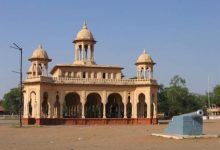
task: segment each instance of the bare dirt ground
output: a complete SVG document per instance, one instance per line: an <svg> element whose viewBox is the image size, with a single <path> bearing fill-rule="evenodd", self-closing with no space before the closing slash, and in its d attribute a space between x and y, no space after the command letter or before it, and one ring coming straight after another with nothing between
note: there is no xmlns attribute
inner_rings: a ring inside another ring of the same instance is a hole
<svg viewBox="0 0 220 150"><path fill-rule="evenodd" d="M97 125L87 126L42 126L38 127L34 126L28 126L21 128L15 126L10 124L4 124L0 123L0 150L156 150L160 149L167 150L208 150L206 149L215 150L220 150L220 138L196 139L183 139L185 140L166 139L164 138L151 136L151 133L162 133L167 124L161 125L127 125L101 126ZM220 135L220 120L212 120L204 122L204 134L216 134Z"/></svg>

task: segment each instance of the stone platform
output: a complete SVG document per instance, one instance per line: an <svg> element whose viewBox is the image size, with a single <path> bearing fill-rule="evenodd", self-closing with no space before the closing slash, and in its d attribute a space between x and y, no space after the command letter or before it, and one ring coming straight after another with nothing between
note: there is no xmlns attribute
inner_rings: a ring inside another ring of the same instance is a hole
<svg viewBox="0 0 220 150"><path fill-rule="evenodd" d="M23 118L22 120L24 125L124 125L122 124L126 125L145 124L157 124L158 122L159 121L155 118L151 119L152 118Z"/></svg>
<svg viewBox="0 0 220 150"><path fill-rule="evenodd" d="M206 138L216 138L220 137L220 135L210 135L212 134L208 135L204 134L205 135L172 135L161 133L152 133L153 136L161 137L165 138L174 139L195 139L199 138L197 139Z"/></svg>

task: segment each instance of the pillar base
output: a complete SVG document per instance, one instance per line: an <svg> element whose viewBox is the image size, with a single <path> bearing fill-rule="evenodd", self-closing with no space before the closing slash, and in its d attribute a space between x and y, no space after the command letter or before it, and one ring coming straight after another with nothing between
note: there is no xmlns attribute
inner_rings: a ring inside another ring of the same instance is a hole
<svg viewBox="0 0 220 150"><path fill-rule="evenodd" d="M22 118L22 124L25 125L34 125L35 123L35 118Z"/></svg>
<svg viewBox="0 0 220 150"><path fill-rule="evenodd" d="M158 118L152 118L152 124L158 124Z"/></svg>

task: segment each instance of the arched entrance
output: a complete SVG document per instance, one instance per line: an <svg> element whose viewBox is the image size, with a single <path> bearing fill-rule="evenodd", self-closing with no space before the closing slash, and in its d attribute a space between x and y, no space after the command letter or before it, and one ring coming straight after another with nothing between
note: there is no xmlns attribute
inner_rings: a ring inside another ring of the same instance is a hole
<svg viewBox="0 0 220 150"><path fill-rule="evenodd" d="M106 117L109 118L123 118L124 116L124 106L122 102L122 98L120 94L116 93L112 93L114 94L110 94L108 97L108 101L106 105Z"/></svg>
<svg viewBox="0 0 220 150"><path fill-rule="evenodd" d="M49 109L48 102L48 93L46 92L44 92L43 96L42 109L42 113L43 117L47 118L48 116Z"/></svg>
<svg viewBox="0 0 220 150"><path fill-rule="evenodd" d="M138 101L139 99L137 106L137 117L140 118L146 118L147 116L147 105L145 101L145 96L142 92L140 95L139 93Z"/></svg>
<svg viewBox="0 0 220 150"><path fill-rule="evenodd" d="M36 112L35 113L34 115L34 111L36 111L36 110L35 106L36 100L36 93L32 91L30 94L30 100L27 105L28 116L31 117L35 117Z"/></svg>
<svg viewBox="0 0 220 150"><path fill-rule="evenodd" d="M64 110L64 117L69 118L81 118L82 104L80 102L80 97L77 93L73 92L72 93L68 93L65 97L65 102L63 110Z"/></svg>
<svg viewBox="0 0 220 150"><path fill-rule="evenodd" d="M95 93L92 93L87 96L87 100L85 104L85 117L88 118L102 118L103 114L103 105L101 101L101 96L99 94Z"/></svg>

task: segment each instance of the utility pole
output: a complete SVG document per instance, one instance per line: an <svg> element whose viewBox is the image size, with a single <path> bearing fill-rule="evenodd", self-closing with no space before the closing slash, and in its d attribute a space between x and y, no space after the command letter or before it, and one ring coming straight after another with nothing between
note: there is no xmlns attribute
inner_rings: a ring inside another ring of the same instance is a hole
<svg viewBox="0 0 220 150"><path fill-rule="evenodd" d="M210 80L209 82L209 75L208 78L208 118L209 120L210 113L211 112L209 112L211 107L210 104L210 97L209 86L210 82L209 84Z"/></svg>
<svg viewBox="0 0 220 150"><path fill-rule="evenodd" d="M19 71L20 75L20 95L19 110L19 117L20 123L19 121L19 126L22 127L22 109L23 99L22 101L23 97L23 93L22 90L23 92L22 85L22 48L17 45L18 44L13 43L14 46L10 46L11 48L16 49L20 51L20 73Z"/></svg>

